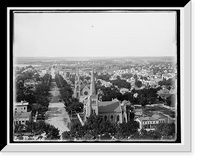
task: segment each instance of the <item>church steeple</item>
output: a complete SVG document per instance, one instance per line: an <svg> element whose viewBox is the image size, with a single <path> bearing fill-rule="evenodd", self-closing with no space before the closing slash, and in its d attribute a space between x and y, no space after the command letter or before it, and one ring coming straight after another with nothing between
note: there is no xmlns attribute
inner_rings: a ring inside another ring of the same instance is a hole
<svg viewBox="0 0 200 161"><path fill-rule="evenodd" d="M78 67L76 72L75 79L75 84L74 93L74 97L78 99L80 98L80 82L79 73L79 69Z"/></svg>
<svg viewBox="0 0 200 161"><path fill-rule="evenodd" d="M92 67L91 78L90 91L90 95L96 95L95 84L94 74L94 70Z"/></svg>

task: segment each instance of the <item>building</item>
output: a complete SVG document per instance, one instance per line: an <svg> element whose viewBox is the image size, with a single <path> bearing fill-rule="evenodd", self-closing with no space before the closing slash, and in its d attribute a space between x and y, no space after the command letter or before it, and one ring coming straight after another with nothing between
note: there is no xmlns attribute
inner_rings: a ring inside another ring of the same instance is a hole
<svg viewBox="0 0 200 161"><path fill-rule="evenodd" d="M91 81L89 87L87 84L83 89L81 86L78 71L75 80L74 97L80 99L78 100L84 104L84 121L86 121L89 116L93 114L94 114L98 115L102 117L104 121L108 120L114 123L118 123L127 122L127 118L126 109L125 105L123 104L119 101L115 99L116 100L108 101L99 101L98 98L98 94L96 93L95 86L94 70L92 69L91 77Z"/></svg>
<svg viewBox="0 0 200 161"><path fill-rule="evenodd" d="M14 107L13 118L14 124L25 124L29 122L30 120L31 122L31 112L27 112L27 110L28 102L24 102L23 101L15 103L14 102Z"/></svg>
<svg viewBox="0 0 200 161"><path fill-rule="evenodd" d="M142 108L137 108L139 109L134 109L135 118L141 117L143 115L143 111Z"/></svg>
<svg viewBox="0 0 200 161"><path fill-rule="evenodd" d="M160 113L156 113L151 116L152 117L146 116L139 117L135 120L139 122L140 126L139 130L143 129L148 130L155 130L155 126L162 123L169 123L171 122L169 118L169 116L164 115Z"/></svg>
<svg viewBox="0 0 200 161"><path fill-rule="evenodd" d="M23 113L18 113L14 115L14 125L20 124L24 124L24 125L31 121L31 112L25 112Z"/></svg>
<svg viewBox="0 0 200 161"><path fill-rule="evenodd" d="M121 94L125 94L126 92L130 92L129 89L125 88L121 88L120 91Z"/></svg>
<svg viewBox="0 0 200 161"><path fill-rule="evenodd" d="M27 112L27 110L28 102L21 101L21 102L14 103L14 114Z"/></svg>

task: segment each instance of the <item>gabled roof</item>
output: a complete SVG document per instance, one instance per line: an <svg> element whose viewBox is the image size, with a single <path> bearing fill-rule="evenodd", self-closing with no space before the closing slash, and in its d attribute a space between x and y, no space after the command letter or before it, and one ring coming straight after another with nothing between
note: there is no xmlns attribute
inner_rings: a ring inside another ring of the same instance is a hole
<svg viewBox="0 0 200 161"><path fill-rule="evenodd" d="M105 101L103 102L99 102L98 105L98 109L99 113L109 113L122 112L121 105L120 107L120 102L118 101Z"/></svg>

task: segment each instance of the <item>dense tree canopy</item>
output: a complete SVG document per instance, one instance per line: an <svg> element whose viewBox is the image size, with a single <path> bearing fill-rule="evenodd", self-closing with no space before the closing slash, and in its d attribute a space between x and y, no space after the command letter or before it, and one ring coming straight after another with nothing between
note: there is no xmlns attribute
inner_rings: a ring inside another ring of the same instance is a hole
<svg viewBox="0 0 200 161"><path fill-rule="evenodd" d="M138 80L136 82L135 80L135 84L138 88L142 87L142 82Z"/></svg>
<svg viewBox="0 0 200 161"><path fill-rule="evenodd" d="M132 73L124 73L126 74L122 74L122 78L128 79L134 76L133 75Z"/></svg>
<svg viewBox="0 0 200 161"><path fill-rule="evenodd" d="M125 80L123 80L119 78L115 80L112 80L111 82L115 87L116 85L119 89L122 88L126 88L130 90L131 86L131 84Z"/></svg>
<svg viewBox="0 0 200 161"><path fill-rule="evenodd" d="M165 79L165 77L163 80L158 82L159 85L162 86L163 86L163 85L168 87L171 86L174 88L175 88L175 80L170 78L169 79Z"/></svg>
<svg viewBox="0 0 200 161"><path fill-rule="evenodd" d="M46 74L42 77L41 78L42 82L34 86L35 87L30 86L26 86L24 85L24 81L19 81L21 80L16 81L16 101L19 102L23 101L27 101L29 104L30 105L28 109L31 110L33 110L35 112L36 109L40 109L39 112L44 112L48 109L49 101L50 103L50 98L51 96L49 92L50 90L51 76L48 74ZM39 107L34 107L37 106ZM33 107L33 109L31 108ZM33 103L33 106L32 105Z"/></svg>
<svg viewBox="0 0 200 161"><path fill-rule="evenodd" d="M46 134L46 138L44 139L49 140L59 140L60 138L59 130L52 125L51 125L47 123L44 122L46 121L38 121L36 122L31 122L25 125L15 125L15 133L30 132L34 133L35 135L39 135L43 133L45 133Z"/></svg>
<svg viewBox="0 0 200 161"><path fill-rule="evenodd" d="M99 92L99 97L101 97L102 101L112 101L112 99L118 98L121 94L117 88L113 86L109 87L102 86L98 86L97 89L98 90L102 92Z"/></svg>
<svg viewBox="0 0 200 161"><path fill-rule="evenodd" d="M101 79L108 82L109 80L110 82L109 78L110 80L111 75L107 73L105 74L101 74L96 76L96 79Z"/></svg>
<svg viewBox="0 0 200 161"><path fill-rule="evenodd" d="M129 137L136 133L139 126L138 122L132 121L127 122L129 123L124 123L117 125L119 124L112 123L109 121L103 121L102 117L100 116L95 115L91 115L87 120L84 126L80 126L82 125L78 122L74 123L69 132L64 132L62 135L62 137L66 140L75 140L73 139L82 140L105 140L113 138L117 139L124 138L124 139Z"/></svg>
<svg viewBox="0 0 200 161"><path fill-rule="evenodd" d="M65 103L65 107L66 111L70 114L73 112L74 112L78 113L83 112L83 107L84 107L83 103L79 102L78 99L74 98L71 99L73 100L69 103Z"/></svg>

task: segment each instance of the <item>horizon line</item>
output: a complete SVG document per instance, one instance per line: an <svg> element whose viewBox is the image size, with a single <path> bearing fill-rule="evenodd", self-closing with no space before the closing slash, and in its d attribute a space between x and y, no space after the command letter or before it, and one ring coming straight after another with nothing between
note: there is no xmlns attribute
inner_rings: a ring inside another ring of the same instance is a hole
<svg viewBox="0 0 200 161"><path fill-rule="evenodd" d="M64 56L15 56L15 58L25 58L23 57L28 58L111 58L115 57L113 58L117 57L121 58L126 57L177 57L175 56L100 56L96 57L90 56L86 56L80 57L82 56L78 57Z"/></svg>

